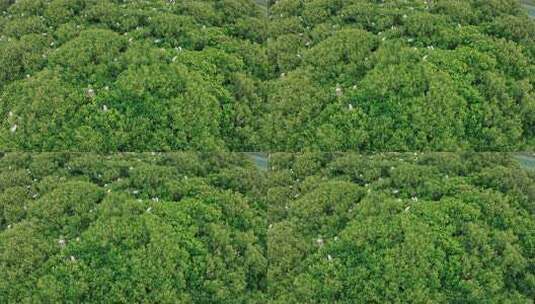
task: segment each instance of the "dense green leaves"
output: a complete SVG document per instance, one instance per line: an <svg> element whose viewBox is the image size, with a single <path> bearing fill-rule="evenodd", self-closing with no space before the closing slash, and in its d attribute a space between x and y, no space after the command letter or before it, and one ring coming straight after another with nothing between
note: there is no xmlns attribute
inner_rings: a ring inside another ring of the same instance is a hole
<svg viewBox="0 0 535 304"><path fill-rule="evenodd" d="M12 153L0 158L0 197L0 299L4 303L27 302L93 302L226 303L264 303L265 299L267 261L266 256L266 227L265 204L259 194L264 192L265 176L243 155L206 155L189 153L157 154L119 154L111 156L92 154L22 154ZM249 185L237 181L249 179Z"/></svg>
<svg viewBox="0 0 535 304"><path fill-rule="evenodd" d="M272 303L344 303L381 302L404 303L409 302L462 303L501 302L529 303L535 294L533 265L535 257L533 247L534 237L532 232L535 227L533 203L534 172L521 169L508 154L458 154L446 153L357 155L353 154L305 154L272 154L273 177L287 182L268 191L270 223L268 231L269 293Z"/></svg>
<svg viewBox="0 0 535 304"><path fill-rule="evenodd" d="M508 154L394 153L368 155L311 153L270 155L269 171L260 171L244 154L158 153L130 153L110 155L66 153L8 153L0 157L0 286L1 302L107 302L222 303L304 303L407 302L468 303L499 302L529 303L535 294L534 275L534 228L535 171L521 168L513 156Z"/></svg>
<svg viewBox="0 0 535 304"><path fill-rule="evenodd" d="M5 150L147 151L160 150L300 151L305 150L339 151L490 150L531 150L534 145L535 120L534 65L534 24L517 1L451 1L360 1L290 0L270 1L267 15L264 1L243 0L161 1L62 0L0 1L0 109L3 123L0 129L0 149ZM32 92L37 88L50 88L46 96Z"/></svg>
<svg viewBox="0 0 535 304"><path fill-rule="evenodd" d="M517 1L367 1L279 0L271 8L270 37L268 44L270 59L275 70L267 93L270 110L262 128L264 133L275 133L273 140L262 148L281 151L310 149L326 151L370 150L374 151L455 150L515 150L533 147L533 78L534 56L533 23ZM286 138L271 130L274 124L288 134ZM312 96L307 94L312 91L323 93ZM307 103L313 103L316 107L311 111Z"/></svg>
<svg viewBox="0 0 535 304"><path fill-rule="evenodd" d="M50 151L73 151L232 150L251 149L257 137L253 134L260 111L259 104L263 94L257 92L261 78L268 74L267 60L262 45L265 40L265 25L262 10L253 2L246 0L214 1L88 1L41 0L33 1L2 2L0 24L0 110L2 118L0 133L0 146L1 150Z"/></svg>

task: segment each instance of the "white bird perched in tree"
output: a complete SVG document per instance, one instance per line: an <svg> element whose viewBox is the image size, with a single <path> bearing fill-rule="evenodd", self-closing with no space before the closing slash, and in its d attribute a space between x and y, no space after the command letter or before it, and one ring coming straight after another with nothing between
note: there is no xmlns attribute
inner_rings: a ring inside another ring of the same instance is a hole
<svg viewBox="0 0 535 304"><path fill-rule="evenodd" d="M328 257L327 255L328 261L332 261L333 259L331 255L329 253Z"/></svg>
<svg viewBox="0 0 535 304"><path fill-rule="evenodd" d="M153 208L149 207L146 209L146 212L150 213L152 209Z"/></svg>
<svg viewBox="0 0 535 304"><path fill-rule="evenodd" d="M405 208L405 212L408 212L410 210L410 206L409 206Z"/></svg>
<svg viewBox="0 0 535 304"><path fill-rule="evenodd" d="M353 105L352 104L348 104L348 107L351 112L353 109Z"/></svg>
<svg viewBox="0 0 535 304"><path fill-rule="evenodd" d="M95 92L92 88L88 88L86 91L86 96L90 98L94 98L95 96Z"/></svg>
<svg viewBox="0 0 535 304"><path fill-rule="evenodd" d="M14 124L10 129L11 133L17 132L16 131L18 127L17 124Z"/></svg>
<svg viewBox="0 0 535 304"><path fill-rule="evenodd" d="M61 247L64 247L66 245L66 241L64 239L60 239L59 238L58 243Z"/></svg>
<svg viewBox="0 0 535 304"><path fill-rule="evenodd" d="M71 255L70 258L71 261L74 262L76 261L76 258L75 257Z"/></svg>
<svg viewBox="0 0 535 304"><path fill-rule="evenodd" d="M318 238L316 241L316 242L319 246L323 246L324 242L322 238Z"/></svg>
<svg viewBox="0 0 535 304"><path fill-rule="evenodd" d="M337 84L335 91L336 92L336 96L341 97L343 95L343 91L341 87L338 85Z"/></svg>
<svg viewBox="0 0 535 304"><path fill-rule="evenodd" d="M108 109L107 105L103 105L103 111L106 112L108 111Z"/></svg>

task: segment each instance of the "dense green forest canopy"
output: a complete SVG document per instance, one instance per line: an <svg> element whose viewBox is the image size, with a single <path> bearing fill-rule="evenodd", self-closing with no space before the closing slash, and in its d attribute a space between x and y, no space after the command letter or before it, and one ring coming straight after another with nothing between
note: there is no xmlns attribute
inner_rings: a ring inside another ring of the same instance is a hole
<svg viewBox="0 0 535 304"><path fill-rule="evenodd" d="M330 151L499 150L533 149L535 145L535 22L518 0L271 0L268 10L259 0L18 0L0 0L0 149L5 150L48 151L153 151L180 150L281 151L326 150Z"/></svg>
<svg viewBox="0 0 535 304"><path fill-rule="evenodd" d="M263 44L266 27L265 11L251 0L183 0L179 1L157 0L146 1L94 0L0 0L0 147L4 150L58 151L81 151L228 150L253 150L256 116L261 106L262 94L257 90L258 82L267 75L268 63Z"/></svg>
<svg viewBox="0 0 535 304"><path fill-rule="evenodd" d="M263 196L266 180L264 171L258 171L249 157L239 154L206 155L190 153L97 155L93 154L30 154L10 153L0 158L0 303L265 303L267 258L266 253L266 207Z"/></svg>
<svg viewBox="0 0 535 304"><path fill-rule="evenodd" d="M354 154L304 154L279 154L271 156L272 173L270 177L274 182L268 192L267 199L269 208L268 245L268 286L271 303L531 303L535 297L535 172L521 169L517 161L505 154L453 154L449 153L360 155Z"/></svg>
<svg viewBox="0 0 535 304"><path fill-rule="evenodd" d="M108 155L66 153L33 154L7 153L0 158L0 303L112 302L117 303L326 303L529 303L535 296L535 170L523 170L516 159L507 154L389 153L372 155L311 153L270 155L269 171L257 169L249 157L242 154L159 153L135 153Z"/></svg>
<svg viewBox="0 0 535 304"><path fill-rule="evenodd" d="M299 150L310 148L325 150L455 150L459 149L506 150L535 145L535 23L517 0L294 0L279 0L272 3L269 26L268 55L276 73L268 84L268 115L262 129L264 136L270 140L269 146L278 151Z"/></svg>

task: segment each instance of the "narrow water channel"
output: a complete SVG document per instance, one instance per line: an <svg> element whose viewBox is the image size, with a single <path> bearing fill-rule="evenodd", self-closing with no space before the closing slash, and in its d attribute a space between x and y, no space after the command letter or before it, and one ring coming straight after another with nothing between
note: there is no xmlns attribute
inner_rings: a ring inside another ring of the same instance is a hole
<svg viewBox="0 0 535 304"><path fill-rule="evenodd" d="M258 168L258 169L266 171L268 170L268 153L256 152L251 152L247 153L251 158L255 164Z"/></svg>
<svg viewBox="0 0 535 304"><path fill-rule="evenodd" d="M531 17L535 18L535 0L521 0L522 4L527 8L528 12L528 13Z"/></svg>

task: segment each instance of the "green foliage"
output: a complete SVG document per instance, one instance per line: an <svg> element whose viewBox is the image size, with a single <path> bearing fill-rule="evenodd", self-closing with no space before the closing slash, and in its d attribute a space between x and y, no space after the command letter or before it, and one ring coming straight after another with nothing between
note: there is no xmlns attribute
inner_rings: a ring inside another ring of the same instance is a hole
<svg viewBox="0 0 535 304"><path fill-rule="evenodd" d="M2 150L50 151L65 150L88 151L204 150L208 151L250 149L254 144L253 130L257 129L255 117L260 116L259 97L250 95L251 90L260 96L260 79L266 75L269 68L264 54L265 28L264 16L261 9L251 1L171 1L41 0L37 1L2 1L0 8L0 108L1 113L0 146ZM235 85L238 80L253 89Z"/></svg>
<svg viewBox="0 0 535 304"><path fill-rule="evenodd" d="M529 303L535 297L533 264L535 260L533 228L535 228L533 201L534 173L523 170L508 154L394 153L363 155L347 153L337 154L272 154L273 179L286 180L286 186L278 185L268 191L270 224L268 229L269 295L272 303L365 303L369 302L416 303L466 303L499 302Z"/></svg>
<svg viewBox="0 0 535 304"><path fill-rule="evenodd" d="M257 170L248 155L232 153L181 153L130 153L106 155L87 153L7 153L0 156L0 297L5 303L34 302L123 302L206 303L304 303L407 302L467 303L500 302L529 303L534 296L534 228L535 171L523 170L512 155L495 153L391 153L365 155L346 153L270 154L268 172Z"/></svg>
<svg viewBox="0 0 535 304"><path fill-rule="evenodd" d="M9 153L0 158L0 186L0 302L122 302L197 303L265 303L267 258L265 254L266 230L265 206L260 195L265 189L265 177L244 155L179 153L159 154L140 153L107 155L66 153L30 154ZM239 182L246 178L255 182L248 184Z"/></svg>
<svg viewBox="0 0 535 304"><path fill-rule="evenodd" d="M82 128L80 124L83 119L80 115L80 107L85 106L88 100L81 91L61 80L58 71L44 70L27 81L14 83L4 90L0 100L2 106L1 115L8 118L2 121L2 126L7 132L0 132L0 142L5 149L12 149L16 147L20 149L51 150L57 149L66 150L78 144L80 139L76 140L74 136L76 130Z"/></svg>
<svg viewBox="0 0 535 304"><path fill-rule="evenodd" d="M87 30L79 33L79 36L65 43L49 56L49 64L57 67L62 76L74 82L89 83L93 84L106 81L120 69L117 59L121 51L126 48L126 39L118 34L108 30Z"/></svg>
<svg viewBox="0 0 535 304"><path fill-rule="evenodd" d="M439 1L305 0L256 1L250 0L157 1L63 0L15 1L3 0L0 5L0 108L3 123L0 129L1 150L158 151L178 150L229 151L304 151L371 151L458 150L495 151L532 150L535 140L534 22L517 1L443 0ZM50 86L49 96L66 100L61 108L31 91ZM177 76L189 80L186 90L171 79ZM147 83L149 78L161 82L158 89Z"/></svg>
<svg viewBox="0 0 535 304"><path fill-rule="evenodd" d="M268 116L261 125L261 134L276 134L264 148L282 151L318 150L325 151L378 151L451 150L508 151L533 147L533 78L534 60L532 27L535 23L526 15L518 1L459 1L455 0L433 1L365 1L281 0L272 5L268 52L274 70L267 91L269 109ZM280 136L272 130L274 125L283 127L286 136ZM308 96L313 91L324 92L322 96ZM309 102L315 105L314 111L307 106Z"/></svg>

